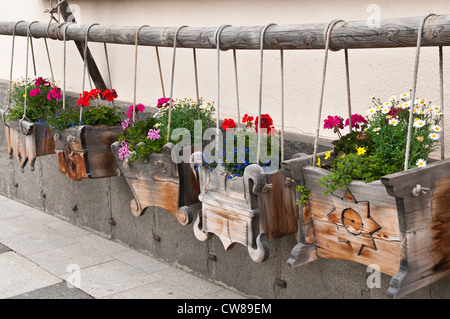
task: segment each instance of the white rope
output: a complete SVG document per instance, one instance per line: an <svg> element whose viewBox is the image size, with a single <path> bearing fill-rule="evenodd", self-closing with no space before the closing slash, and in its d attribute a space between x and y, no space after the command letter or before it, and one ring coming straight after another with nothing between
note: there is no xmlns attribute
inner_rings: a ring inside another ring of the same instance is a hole
<svg viewBox="0 0 450 319"><path fill-rule="evenodd" d="M326 74L328 54L330 47L330 38L331 32L333 28L337 23L342 22L342 20L332 20L328 25L324 33L325 41L324 61L323 68L322 77L321 90L319 104L318 112L317 125L315 140L314 144L313 159L312 165L314 165L316 161L319 134L321 121L321 116L323 101L324 89Z"/></svg>
<svg viewBox="0 0 450 319"><path fill-rule="evenodd" d="M420 51L421 43L423 28L425 22L428 18L434 14L430 13L423 17L419 26L418 31L416 51L415 62L412 91L411 98L411 103L409 116L408 129L407 142L406 147L404 167L404 170L407 170L409 165L409 157L411 140L413 116L414 105L415 99L417 79L419 62Z"/></svg>
<svg viewBox="0 0 450 319"><path fill-rule="evenodd" d="M257 164L259 164L260 160L261 146L260 148L261 138L261 120L262 98L263 76L263 58L264 40L264 36L266 31L270 26L275 25L277 24L274 23L269 23L262 28L260 39L260 75L259 96L258 121L258 134L257 155Z"/></svg>

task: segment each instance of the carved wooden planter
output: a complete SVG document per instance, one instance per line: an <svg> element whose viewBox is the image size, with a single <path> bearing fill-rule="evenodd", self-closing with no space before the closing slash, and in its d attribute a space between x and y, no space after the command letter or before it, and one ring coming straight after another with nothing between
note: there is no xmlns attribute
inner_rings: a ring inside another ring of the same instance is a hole
<svg viewBox="0 0 450 319"><path fill-rule="evenodd" d="M11 159L14 155L23 173L26 164L30 162L31 170L34 171L34 165L37 157L56 153L54 152L54 140L51 131L46 129L42 125L33 123L25 119L21 121L11 121L5 120L5 126L6 148ZM0 110L2 118L5 115L4 110Z"/></svg>
<svg viewBox="0 0 450 319"><path fill-rule="evenodd" d="M282 237L297 232L297 224L294 185L288 171L282 170L272 173L266 174L259 165L253 164L246 167L243 177L236 177L229 179L223 167L219 166L212 171L203 167L198 167L201 193L199 197L202 204L202 209L199 213L194 224L194 233L197 239L205 241L213 234L217 235L224 246L225 250L231 249L235 243L239 243L247 247L251 259L256 262L261 262L267 260L269 253L268 241ZM201 163L202 153L196 151L191 159L191 163Z"/></svg>
<svg viewBox="0 0 450 319"><path fill-rule="evenodd" d="M55 149L60 169L60 171L72 180L82 180L88 178L98 178L116 176L120 176L120 171L111 151L111 144L117 140L122 130L121 125L114 125L110 126L104 125L86 125L82 126L76 126L68 128L55 135Z"/></svg>
<svg viewBox="0 0 450 319"><path fill-rule="evenodd" d="M402 296L429 284L450 274L450 160L437 161L424 168L416 168L385 176L378 181L370 183L355 181L347 185L346 189L337 191L332 195L324 196L322 187L316 181L330 172L322 168L311 166L312 156L303 156L284 162L283 166L290 171L298 184L305 185L310 191L308 203L302 206L299 216L299 242L292 250L288 265L296 267L319 258L333 258L350 260L367 265L377 264L382 272L393 276L387 294L391 298Z"/></svg>
<svg viewBox="0 0 450 319"><path fill-rule="evenodd" d="M198 180L192 171L189 163L182 163L176 164L177 161L172 159L172 149L175 144L167 143L164 147L162 153L150 154L145 162L138 160L131 165L127 163L126 158L122 160L118 157L119 142L114 142L111 147L112 151L121 171L132 191L134 196L130 203L132 213L136 216L140 216L147 207L154 206L163 208L170 212L177 220L180 224L185 225L190 224L194 218L189 206L199 202L198 196L200 192ZM189 146L183 150L191 153Z"/></svg>

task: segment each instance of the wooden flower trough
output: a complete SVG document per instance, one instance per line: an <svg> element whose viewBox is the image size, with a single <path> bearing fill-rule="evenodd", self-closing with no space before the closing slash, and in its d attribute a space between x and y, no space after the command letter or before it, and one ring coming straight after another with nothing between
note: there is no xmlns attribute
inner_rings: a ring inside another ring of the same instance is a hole
<svg viewBox="0 0 450 319"><path fill-rule="evenodd" d="M111 151L111 144L117 140L122 130L121 125L114 125L110 126L104 125L86 125L82 126L76 126L67 128L55 135L55 149L60 169L60 171L72 180L83 180L87 178L99 178L116 176L120 176L120 171Z"/></svg>
<svg viewBox="0 0 450 319"><path fill-rule="evenodd" d="M111 147L112 151L121 171L134 195L130 203L132 213L136 216L141 216L147 207L160 207L170 212L177 220L180 224L185 225L190 224L193 220L193 214L188 206L199 202L198 196L200 192L198 180L190 168L190 163L180 163L172 158L173 143L167 143L163 148L163 153L149 154L146 161L138 160L132 164L128 164L127 157L122 160L118 156L119 142L114 142ZM184 151L190 152L190 147L186 147Z"/></svg>
<svg viewBox="0 0 450 319"><path fill-rule="evenodd" d="M343 190L338 190L332 195L323 196L323 187L316 181L330 172L322 168L311 165L312 157L305 154L283 162L281 166L290 171L297 184L306 186L310 192L308 202L301 206L299 217L299 241L292 251L287 264L295 268L318 258L332 258L349 260L368 265L377 265L381 272L393 276L387 294L389 298L400 297L429 284L450 274L450 160L435 161L424 168L415 168L382 177L379 181L368 183L353 181Z"/></svg>
<svg viewBox="0 0 450 319"><path fill-rule="evenodd" d="M256 262L264 262L269 256L269 249L267 241L282 237L297 232L297 226L294 184L287 171L283 170L272 173L265 173L259 165L253 164L246 167L243 177L236 177L229 179L223 167L220 165L213 170L198 165L200 188L201 193L199 197L202 204L202 209L199 213L194 224L194 234L198 240L203 241L209 239L213 233L218 236L226 250L231 249L235 243L239 243L247 247L251 259ZM202 153L197 152L192 155L191 163L202 163Z"/></svg>
<svg viewBox="0 0 450 319"><path fill-rule="evenodd" d="M54 152L54 141L52 133L40 124L36 124L25 119L18 121L9 121L5 119L4 122L6 142L6 148L11 159L14 155L23 173L26 164L30 162L31 170L34 171L34 165L37 157L56 153ZM2 118L4 119L5 114L4 110L0 110Z"/></svg>

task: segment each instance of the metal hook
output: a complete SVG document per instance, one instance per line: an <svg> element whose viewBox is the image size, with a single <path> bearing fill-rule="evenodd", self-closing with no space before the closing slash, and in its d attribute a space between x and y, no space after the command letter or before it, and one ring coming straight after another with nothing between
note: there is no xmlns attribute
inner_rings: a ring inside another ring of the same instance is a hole
<svg viewBox="0 0 450 319"><path fill-rule="evenodd" d="M430 191L430 188L427 188L423 187L419 184L417 184L412 190L412 192L411 192L413 196L417 197L421 194L427 194L428 191Z"/></svg>

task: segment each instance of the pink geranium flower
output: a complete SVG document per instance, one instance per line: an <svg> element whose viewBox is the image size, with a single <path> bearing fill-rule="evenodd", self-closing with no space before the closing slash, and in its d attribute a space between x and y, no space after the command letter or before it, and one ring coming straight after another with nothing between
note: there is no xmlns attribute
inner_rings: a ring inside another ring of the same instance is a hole
<svg viewBox="0 0 450 319"><path fill-rule="evenodd" d="M135 110L136 114L138 112L143 112L145 108L141 103L137 105L136 105ZM129 108L129 109L126 115L127 115L128 118L132 118L133 116L133 111L134 105L131 105Z"/></svg>
<svg viewBox="0 0 450 319"><path fill-rule="evenodd" d="M122 161L124 158L124 157L129 155L129 148L128 144L124 141L122 141L121 144L122 147L118 149L119 155L119 157Z"/></svg>
<svg viewBox="0 0 450 319"><path fill-rule="evenodd" d="M36 97L38 93L39 94L43 94L42 93L39 88L36 88L34 89L29 92L29 96Z"/></svg>
<svg viewBox="0 0 450 319"><path fill-rule="evenodd" d="M324 129L343 129L344 127L343 122L343 118L338 116L328 116L327 119L324 120Z"/></svg>
<svg viewBox="0 0 450 319"><path fill-rule="evenodd" d="M153 140L159 139L161 136L159 134L160 130L150 129L147 136L148 139Z"/></svg>
<svg viewBox="0 0 450 319"><path fill-rule="evenodd" d="M48 100L55 99L59 101L62 99L61 90L61 89L56 86L47 94L47 98Z"/></svg>
<svg viewBox="0 0 450 319"><path fill-rule="evenodd" d="M160 108L164 106L166 104L170 102L170 98L161 98L157 100L159 101L158 102L157 107Z"/></svg>

